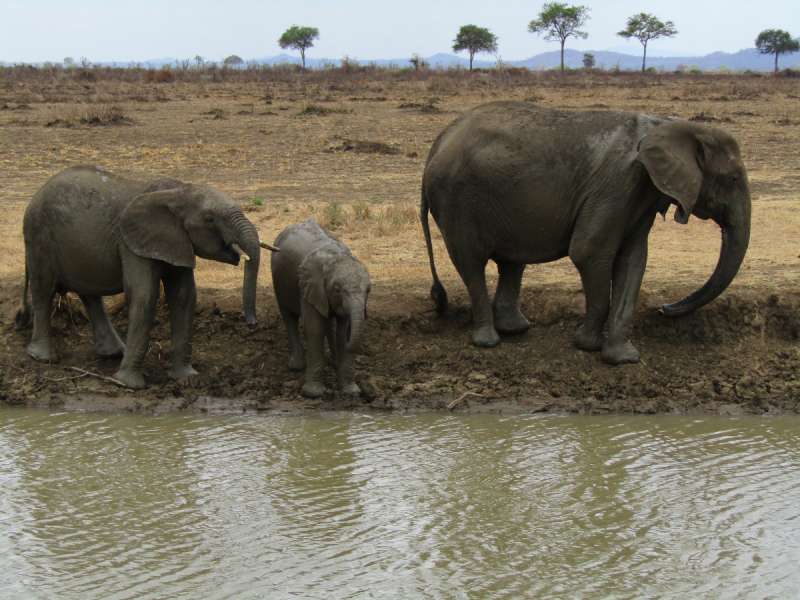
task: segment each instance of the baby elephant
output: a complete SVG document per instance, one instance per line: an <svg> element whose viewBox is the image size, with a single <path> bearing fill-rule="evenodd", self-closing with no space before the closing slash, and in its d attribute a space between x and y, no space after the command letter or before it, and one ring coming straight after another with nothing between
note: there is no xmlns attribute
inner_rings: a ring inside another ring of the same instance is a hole
<svg viewBox="0 0 800 600"><path fill-rule="evenodd" d="M234 265L245 259L243 291L244 312L248 323L255 323L255 295L261 247L256 229L231 197L212 187L186 184L171 178L141 181L126 180L93 165L80 165L57 174L39 190L28 205L23 222L26 268L26 284L22 307L17 316L18 325L26 325L32 313L26 295L30 286L34 319L33 336L26 352L41 361L53 362L57 360L50 329L51 304L55 293L75 292L80 296L93 326L96 352L102 356L124 356L115 378L133 389L146 387L142 372L159 295L159 284L163 282L172 333L170 377L177 380L196 373L190 364L196 296L194 273L196 256ZM101 297L125 292L129 311L127 344L123 344L109 320Z"/></svg>
<svg viewBox="0 0 800 600"><path fill-rule="evenodd" d="M349 394L355 394L361 391L354 381L355 356L361 347L366 316L366 305L370 287L370 277L366 268L335 235L323 229L313 220L309 219L303 223L290 226L277 236L275 243L282 251L272 255L271 265L274 288L277 302L289 335L291 354L288 367L293 370L306 369L303 391L307 396L320 397L325 391L323 380L324 337L326 337L337 368L339 390ZM306 362L299 330L300 316L303 320L308 350Z"/></svg>

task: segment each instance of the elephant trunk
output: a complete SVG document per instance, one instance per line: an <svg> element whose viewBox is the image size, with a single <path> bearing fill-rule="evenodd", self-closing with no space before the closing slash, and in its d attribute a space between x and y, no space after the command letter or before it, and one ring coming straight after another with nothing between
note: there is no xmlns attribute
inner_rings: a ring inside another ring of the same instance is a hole
<svg viewBox="0 0 800 600"><path fill-rule="evenodd" d="M243 286L243 306L247 324L256 324L256 301L257 279L260 262L260 254L261 250L258 232L255 227L242 213L232 216L233 243L237 244L247 257L245 262Z"/></svg>
<svg viewBox="0 0 800 600"><path fill-rule="evenodd" d="M679 301L672 304L664 304L660 311L663 315L674 316L686 314L695 310L714 300L727 288L737 273L742 263L749 244L751 211L749 195L738 209L729 208L718 221L722 230L722 238L720 254L716 268L707 282L700 288Z"/></svg>
<svg viewBox="0 0 800 600"><path fill-rule="evenodd" d="M365 308L363 304L359 302L355 302L351 305L347 321L347 328L345 340L347 352L359 352L361 348L363 338L365 322Z"/></svg>

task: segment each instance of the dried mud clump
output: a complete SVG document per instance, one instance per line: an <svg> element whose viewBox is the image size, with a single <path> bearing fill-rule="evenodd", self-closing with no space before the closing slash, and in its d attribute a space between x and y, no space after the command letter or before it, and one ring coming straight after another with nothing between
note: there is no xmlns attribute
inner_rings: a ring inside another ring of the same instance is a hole
<svg viewBox="0 0 800 600"><path fill-rule="evenodd" d="M333 149L345 152L351 151L358 153L365 153L389 155L394 155L401 154L401 149L395 146L378 141L358 140L346 140L341 143L343 144Z"/></svg>

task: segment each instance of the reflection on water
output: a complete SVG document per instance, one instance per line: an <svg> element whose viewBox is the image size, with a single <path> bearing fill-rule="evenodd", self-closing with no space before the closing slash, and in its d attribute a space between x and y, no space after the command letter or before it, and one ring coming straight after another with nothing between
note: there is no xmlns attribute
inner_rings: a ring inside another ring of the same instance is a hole
<svg viewBox="0 0 800 600"><path fill-rule="evenodd" d="M784 418L479 416L336 414L313 417L171 415L158 417L72 414L8 409L0 411L0 585L3 598L564 598L724 598L791 597L800 586L800 419Z"/></svg>

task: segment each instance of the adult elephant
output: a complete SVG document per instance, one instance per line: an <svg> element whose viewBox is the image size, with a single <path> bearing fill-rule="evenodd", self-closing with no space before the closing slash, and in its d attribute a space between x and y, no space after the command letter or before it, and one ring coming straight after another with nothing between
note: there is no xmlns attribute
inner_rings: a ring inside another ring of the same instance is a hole
<svg viewBox="0 0 800 600"><path fill-rule="evenodd" d="M302 223L289 226L276 237L275 244L281 248L281 253L272 255L271 266L275 296L289 336L291 354L288 367L293 370L306 369L303 393L312 397L321 396L325 390L323 378L324 358L324 343L326 336L337 370L339 388L343 393L356 394L361 391L354 380L355 358L362 345L366 315L366 305L371 286L368 270L334 234L323 229L313 220L309 219ZM299 329L299 321L302 317L308 349L306 361Z"/></svg>
<svg viewBox="0 0 800 600"><path fill-rule="evenodd" d="M471 297L474 319L473 340L476 346L491 347L499 343L498 332L519 333L531 326L517 305L525 265L548 262L569 256L580 272L586 300L586 316L574 339L580 349L601 352L602 360L611 364L637 362L640 355L630 341L634 310L647 259L647 238L656 215L676 204L675 220L685 225L690 215L713 220L722 227L722 244L718 264L706 284L679 302L662 306L664 315L686 314L713 300L729 285L741 265L749 243L751 207L747 176L735 138L725 131L678 119L615 111L570 112L540 108L521 102L493 102L468 111L445 128L432 145L423 177L421 216L434 281L431 294L440 315L445 312L448 298L435 270L428 219L429 209L440 229L449 254ZM484 269L490 258L498 264L499 279L494 300L489 302Z"/></svg>
<svg viewBox="0 0 800 600"><path fill-rule="evenodd" d="M242 256L246 261L243 293L246 321L255 324L255 298L260 256L260 244L257 230L230 196L212 187L187 184L168 177L145 182L122 179L94 165L81 165L66 169L49 180L33 197L26 210L23 223L26 258L26 281L23 303L16 320L22 326L30 320L29 286L34 316L33 339L26 349L29 355L46 362L58 361L51 334L50 318L54 293L75 292L80 296L93 326L96 353L106 357L123 355L122 364L113 377L132 388L146 387L142 371L159 294L159 282L163 282L170 317L172 366L169 376L177 380L196 373L191 365L193 323L196 300L194 271L196 256L237 266ZM129 308L127 345L123 344L109 320L101 297L125 292Z"/></svg>

